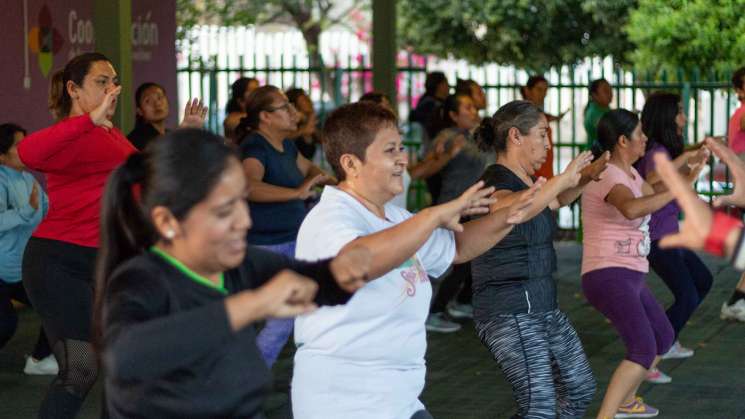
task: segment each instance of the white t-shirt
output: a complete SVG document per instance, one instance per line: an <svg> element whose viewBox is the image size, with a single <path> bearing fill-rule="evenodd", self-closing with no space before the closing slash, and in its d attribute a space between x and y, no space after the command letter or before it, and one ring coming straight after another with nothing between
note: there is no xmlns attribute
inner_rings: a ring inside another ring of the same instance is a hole
<svg viewBox="0 0 745 419"><path fill-rule="evenodd" d="M424 325L429 309L432 290L427 274L437 278L449 267L455 256L455 241L453 232L438 228L415 255L399 267L372 281L356 292L347 304L321 308L311 314L299 317L295 321L296 352L292 387L293 416L297 419L353 418L358 419L409 419L415 412L424 408L418 397L425 384L426 333ZM412 216L408 211L389 203L385 206L386 220L380 219L350 195L336 188L326 186L319 202L306 217L300 228L297 239L296 258L311 261L334 256L348 243L359 237L378 232L399 224Z"/></svg>

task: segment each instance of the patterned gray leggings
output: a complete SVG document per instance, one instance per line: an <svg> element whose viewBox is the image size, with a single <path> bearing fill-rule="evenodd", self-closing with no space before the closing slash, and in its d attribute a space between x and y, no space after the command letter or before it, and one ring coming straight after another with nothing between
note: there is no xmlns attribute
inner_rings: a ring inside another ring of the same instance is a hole
<svg viewBox="0 0 745 419"><path fill-rule="evenodd" d="M527 419L582 418L592 399L597 385L578 336L565 314L558 310L546 312L497 316L487 323L476 322L476 328L481 341L490 350L512 388L518 407L518 417Z"/></svg>

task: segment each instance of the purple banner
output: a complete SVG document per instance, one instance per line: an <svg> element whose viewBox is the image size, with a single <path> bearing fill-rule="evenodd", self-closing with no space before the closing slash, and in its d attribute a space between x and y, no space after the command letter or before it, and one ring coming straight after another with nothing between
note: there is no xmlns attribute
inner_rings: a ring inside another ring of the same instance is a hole
<svg viewBox="0 0 745 419"><path fill-rule="evenodd" d="M4 29L3 50L6 56L0 62L0 123L12 121L32 132L51 124L53 120L47 108L47 101L50 78L55 71L63 67L70 58L83 52L93 51L95 47L95 27L93 21L93 0L12 0L13 6L6 8L0 16L0 23ZM133 90L143 81L154 81L166 87L171 105L172 122L176 120L177 108L175 41L175 0L158 1L132 0L132 61L134 86L124 86Z"/></svg>
<svg viewBox="0 0 745 419"><path fill-rule="evenodd" d="M169 120L166 125L170 128L176 128L178 114L177 69L175 46L176 25L175 18L175 0L132 0L132 47L133 91L141 84L147 82L154 82L163 86L166 91L170 106Z"/></svg>

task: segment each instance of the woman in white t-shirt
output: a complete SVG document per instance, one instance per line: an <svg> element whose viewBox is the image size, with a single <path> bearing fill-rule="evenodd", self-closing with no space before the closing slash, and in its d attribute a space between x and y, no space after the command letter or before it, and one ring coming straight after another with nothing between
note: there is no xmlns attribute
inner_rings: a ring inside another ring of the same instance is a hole
<svg viewBox="0 0 745 419"><path fill-rule="evenodd" d="M510 231L513 224L524 221L524 210L531 202L540 183L527 191L512 206L465 224L458 223L461 215L486 213L493 189L476 184L455 200L425 209L415 215L389 202L402 191L402 175L407 165L407 153L402 145L394 113L374 103L361 102L341 107L331 114L324 127L326 157L340 180L338 187L326 187L319 202L302 223L297 239L296 256L301 259L315 260L337 254L343 248L361 243L374 254L370 278L377 278L366 285L345 305L323 308L312 314L297 319L295 329L297 349L292 387L293 416L297 419L353 418L358 419L403 419L431 417L417 398L424 387L426 339L424 323L427 316L432 289L427 275L438 277L453 263L465 262L490 248Z"/></svg>

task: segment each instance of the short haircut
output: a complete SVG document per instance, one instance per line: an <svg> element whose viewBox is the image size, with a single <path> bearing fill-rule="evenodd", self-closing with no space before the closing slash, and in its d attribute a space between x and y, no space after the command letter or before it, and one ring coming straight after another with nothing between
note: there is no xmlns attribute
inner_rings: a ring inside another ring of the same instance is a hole
<svg viewBox="0 0 745 419"><path fill-rule="evenodd" d="M345 180L345 172L341 166L340 159L344 154L354 155L364 162L367 148L372 144L378 132L387 127L397 128L396 116L392 112L380 105L369 101L362 101L342 106L331 113L327 120L323 129L324 147L327 160L330 164L337 178L341 181Z"/></svg>

